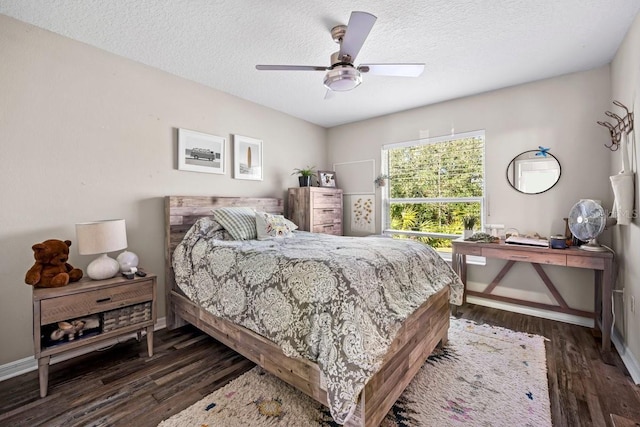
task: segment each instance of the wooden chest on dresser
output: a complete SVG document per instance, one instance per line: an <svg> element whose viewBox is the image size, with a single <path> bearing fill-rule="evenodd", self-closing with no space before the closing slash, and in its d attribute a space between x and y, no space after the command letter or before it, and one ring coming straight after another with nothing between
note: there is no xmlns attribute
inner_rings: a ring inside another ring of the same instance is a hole
<svg viewBox="0 0 640 427"><path fill-rule="evenodd" d="M343 234L342 220L343 216L343 197L342 190L333 188L315 187L301 187L299 188L289 188L288 193L287 217L299 226L299 230L320 233L339 235Z"/></svg>

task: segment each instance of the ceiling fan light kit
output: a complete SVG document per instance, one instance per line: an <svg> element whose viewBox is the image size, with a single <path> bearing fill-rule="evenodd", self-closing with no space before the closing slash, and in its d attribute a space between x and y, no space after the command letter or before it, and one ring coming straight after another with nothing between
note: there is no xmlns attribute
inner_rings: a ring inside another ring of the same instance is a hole
<svg viewBox="0 0 640 427"><path fill-rule="evenodd" d="M348 91L353 89L362 83L362 77L360 72L356 69L352 67L342 65L334 68L326 73L324 80L324 86L328 89L334 91Z"/></svg>
<svg viewBox="0 0 640 427"><path fill-rule="evenodd" d="M339 25L332 28L331 33L332 39L340 45L340 50L331 55L331 66L273 65L256 65L256 70L309 71L327 71L323 83L328 90L342 92L352 90L362 83L362 73L370 72L376 75L387 76L418 77L424 69L424 64L418 63L376 64L365 64L355 67L353 63L370 32L377 18L373 15L365 12L353 11L347 25Z"/></svg>

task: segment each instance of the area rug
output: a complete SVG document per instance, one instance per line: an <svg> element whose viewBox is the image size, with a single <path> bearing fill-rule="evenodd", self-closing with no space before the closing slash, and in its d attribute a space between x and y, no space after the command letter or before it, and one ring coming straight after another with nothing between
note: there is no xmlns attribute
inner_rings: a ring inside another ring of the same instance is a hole
<svg viewBox="0 0 640 427"><path fill-rule="evenodd" d="M544 341L543 337L452 318L448 345L434 352L390 411L381 425L385 427L398 426L525 426L538 427L551 426L551 420ZM272 375L256 367L178 414L160 423L161 427L271 426L336 426L327 409Z"/></svg>

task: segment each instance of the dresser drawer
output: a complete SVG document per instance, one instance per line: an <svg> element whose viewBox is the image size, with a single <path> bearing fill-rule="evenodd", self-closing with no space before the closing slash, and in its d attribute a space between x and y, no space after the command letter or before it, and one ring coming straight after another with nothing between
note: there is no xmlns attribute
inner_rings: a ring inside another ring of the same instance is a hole
<svg viewBox="0 0 640 427"><path fill-rule="evenodd" d="M342 224L340 223L334 223L336 224L314 225L312 232L316 233L320 233L338 235L342 235Z"/></svg>
<svg viewBox="0 0 640 427"><path fill-rule="evenodd" d="M566 265L566 255L559 253L541 253L525 252L519 253L519 251L505 248L483 248L482 253L486 257L533 263L555 265Z"/></svg>
<svg viewBox="0 0 640 427"><path fill-rule="evenodd" d="M40 301L42 317L41 318L41 325L51 324L55 322L67 320L134 304L153 300L153 280L147 280L138 282L80 293L45 299Z"/></svg>
<svg viewBox="0 0 640 427"><path fill-rule="evenodd" d="M342 208L342 193L338 192L312 192L313 204L313 208Z"/></svg>
<svg viewBox="0 0 640 427"><path fill-rule="evenodd" d="M342 223L342 209L338 208L325 208L321 209L313 209L313 226L318 225L338 223Z"/></svg>

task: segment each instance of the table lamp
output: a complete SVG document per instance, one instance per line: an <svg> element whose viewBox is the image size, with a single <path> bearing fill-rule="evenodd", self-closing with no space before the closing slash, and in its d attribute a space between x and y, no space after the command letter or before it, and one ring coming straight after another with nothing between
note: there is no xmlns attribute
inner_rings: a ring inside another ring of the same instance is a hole
<svg viewBox="0 0 640 427"><path fill-rule="evenodd" d="M107 256L107 253L127 248L127 240L125 223L125 219L115 219L81 223L76 224L76 233L79 255L87 255L102 254L87 266L87 275L94 280L102 280L111 278L117 275L120 269L119 263L114 259Z"/></svg>

